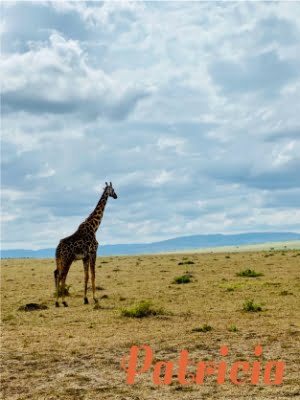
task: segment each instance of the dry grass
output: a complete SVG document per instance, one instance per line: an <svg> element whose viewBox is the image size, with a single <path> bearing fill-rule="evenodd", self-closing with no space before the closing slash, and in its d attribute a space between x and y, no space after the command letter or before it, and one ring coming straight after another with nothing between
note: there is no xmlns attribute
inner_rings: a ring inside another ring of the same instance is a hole
<svg viewBox="0 0 300 400"><path fill-rule="evenodd" d="M90 399L152 399L280 399L299 398L300 392L298 378L300 331L299 308L300 298L299 251L272 251L274 252L231 253L229 258L224 254L188 254L188 259L194 263L187 266L194 279L188 285L173 285L174 278L184 275L187 267L182 254L172 254L134 257L108 257L99 259L96 280L102 291L98 290L99 307L83 304L83 268L80 262L73 264L68 277L72 289L68 298L69 308L54 308L54 260L2 260L2 398L6 400L45 399L49 400ZM264 349L263 360L278 359L282 358L286 363L284 383L279 386L252 385L236 386L229 381L219 387L211 376L203 385L184 387L175 381L172 385L160 387L153 385L151 372L137 378L138 383L130 388L125 382L125 375L121 367L121 361L133 344L150 344L157 360L177 360L181 349L188 349L191 359L202 360L218 360L220 346L225 344L229 347L228 364L240 359L253 361L253 346L260 344ZM137 303L150 301L155 309L165 309L165 315L155 315L144 318L122 318L121 309L134 307ZM252 298L263 307L263 312L249 313L243 311L244 301ZM28 303L46 304L50 309L30 312L18 311L19 307ZM236 273L246 268L253 268L264 274L257 278L237 277ZM198 329L209 325L212 329Z"/></svg>

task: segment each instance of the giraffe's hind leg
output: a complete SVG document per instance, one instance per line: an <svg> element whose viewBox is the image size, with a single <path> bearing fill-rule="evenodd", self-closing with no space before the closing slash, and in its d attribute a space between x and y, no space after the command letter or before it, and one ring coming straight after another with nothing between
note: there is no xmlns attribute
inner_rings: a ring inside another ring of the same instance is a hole
<svg viewBox="0 0 300 400"><path fill-rule="evenodd" d="M85 257L83 260L84 272L85 275L84 280L84 304L89 304L89 302L87 296L87 289L89 277L89 257Z"/></svg>
<svg viewBox="0 0 300 400"><path fill-rule="evenodd" d="M55 302L56 307L59 307L59 289L60 285L61 275L63 268L63 266L62 261L60 256L56 256L56 265L57 267L55 271L54 272L54 276L56 295L56 304Z"/></svg>
<svg viewBox="0 0 300 400"><path fill-rule="evenodd" d="M95 267L97 254L95 252L90 258L90 262L91 276L92 286L93 294L93 298L95 303L98 303L98 299L96 298L95 277Z"/></svg>

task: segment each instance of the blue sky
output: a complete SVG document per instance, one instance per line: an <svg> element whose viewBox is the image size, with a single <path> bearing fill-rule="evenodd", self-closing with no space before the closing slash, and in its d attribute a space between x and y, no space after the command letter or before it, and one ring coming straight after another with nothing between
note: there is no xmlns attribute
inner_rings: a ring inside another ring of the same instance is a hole
<svg viewBox="0 0 300 400"><path fill-rule="evenodd" d="M1 74L2 78L2 249L55 247L61 238L72 233L92 210L101 194L105 181L112 181L119 199L110 199L98 235L99 244L145 242L192 234L249 232L254 231L300 231L300 2L67 2L19 2L2 2L1 38L2 50Z"/></svg>

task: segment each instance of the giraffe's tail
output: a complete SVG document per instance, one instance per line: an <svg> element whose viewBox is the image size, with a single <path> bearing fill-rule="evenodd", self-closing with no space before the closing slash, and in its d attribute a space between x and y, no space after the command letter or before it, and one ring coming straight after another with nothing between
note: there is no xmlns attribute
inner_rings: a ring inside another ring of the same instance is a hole
<svg viewBox="0 0 300 400"><path fill-rule="evenodd" d="M55 271L54 269L54 275L55 287L57 290L58 282L58 278L59 272L57 268Z"/></svg>

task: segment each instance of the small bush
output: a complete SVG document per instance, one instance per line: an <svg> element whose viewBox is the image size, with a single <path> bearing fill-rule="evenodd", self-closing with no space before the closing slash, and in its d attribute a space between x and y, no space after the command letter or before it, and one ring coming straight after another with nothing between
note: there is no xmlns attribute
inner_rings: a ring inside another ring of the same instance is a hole
<svg viewBox="0 0 300 400"><path fill-rule="evenodd" d="M262 311L262 307L258 304L255 304L253 299L249 300L246 300L243 305L243 310L247 312L257 312Z"/></svg>
<svg viewBox="0 0 300 400"><path fill-rule="evenodd" d="M240 272L236 273L236 276L243 277L259 277L264 275L262 274L250 269L246 269Z"/></svg>
<svg viewBox="0 0 300 400"><path fill-rule="evenodd" d="M188 260L189 261L183 261L178 263L178 265L187 265L196 264L192 261Z"/></svg>
<svg viewBox="0 0 300 400"><path fill-rule="evenodd" d="M174 279L173 283L180 284L186 284L191 282L191 276L190 274L186 274L175 278Z"/></svg>
<svg viewBox="0 0 300 400"><path fill-rule="evenodd" d="M153 307L152 303L149 301L141 301L141 302L130 308L125 308L121 310L121 315L125 317L136 318L142 318L150 316L161 315L165 314L164 313L163 309L161 308L158 309Z"/></svg>
<svg viewBox="0 0 300 400"><path fill-rule="evenodd" d="M210 325L206 324L202 325L201 327L197 327L192 329L192 332L208 332L213 330L213 329Z"/></svg>
<svg viewBox="0 0 300 400"><path fill-rule="evenodd" d="M227 292L233 292L235 289L236 288L232 286L228 286L226 289Z"/></svg>
<svg viewBox="0 0 300 400"><path fill-rule="evenodd" d="M238 330L235 324L230 324L228 327L228 331L233 332L237 332Z"/></svg>

